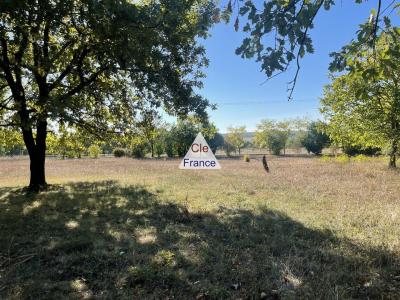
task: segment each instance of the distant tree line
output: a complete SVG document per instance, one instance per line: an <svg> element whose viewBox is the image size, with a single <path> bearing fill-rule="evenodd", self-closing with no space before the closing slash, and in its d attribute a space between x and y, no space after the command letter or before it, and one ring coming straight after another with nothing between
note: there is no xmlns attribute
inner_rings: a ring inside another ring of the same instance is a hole
<svg viewBox="0 0 400 300"><path fill-rule="evenodd" d="M304 118L297 118L278 121L267 119L262 121L258 124L254 139L254 144L260 148L268 148L274 155L286 154L287 148L297 149L299 152L303 147L310 153L318 155L321 153L324 148L329 146L329 137L323 132L324 126L323 122L310 121Z"/></svg>
<svg viewBox="0 0 400 300"><path fill-rule="evenodd" d="M215 154L218 149L230 157L233 153L240 155L243 148L252 148L267 149L273 155L285 155L288 148L300 152L303 148L309 153L320 155L323 149L329 147L336 149L340 148L348 155L362 154L367 155L375 155L381 153L381 148L353 143L346 143L338 144L336 139L331 140L329 136L333 126L321 121L311 121L304 118L290 119L278 121L270 119L262 120L257 126L256 132L250 137L245 126L229 127L226 134L221 134L212 122L191 116L185 119L179 119L174 123L170 124L163 122L159 114L150 110L143 113L130 133L118 134L113 134L106 137L101 137L91 134L76 127L68 127L61 124L55 130L48 133L47 155L53 155L62 158L79 158L86 156L95 158L103 154L112 154L117 157L128 156L136 158L168 156L166 157L181 157L185 155L196 136L200 132L204 135L211 149ZM20 133L15 130L0 129L0 155L19 155L27 153Z"/></svg>
<svg viewBox="0 0 400 300"><path fill-rule="evenodd" d="M143 158L147 155L154 157L161 157L163 154L169 157L184 156L198 133L202 132L213 152L224 146L224 139L222 135L218 133L215 125L207 120L204 120L191 116L185 119L179 119L176 123L170 124L161 121L161 117L155 112L150 110L143 112L135 126L128 134L126 130L123 134L110 134L105 137L99 137L77 127L68 127L62 124L57 126L57 130L54 130L48 133L46 154L59 156L61 158L80 158L84 156L97 157L101 154L113 154L118 157L125 156L131 156L137 158ZM0 155L15 155L26 154L24 143L18 130L14 130L0 129Z"/></svg>
<svg viewBox="0 0 400 300"><path fill-rule="evenodd" d="M269 119L262 120L257 126L251 142L246 137L247 132L245 126L237 127L230 127L224 141L224 150L228 156L233 152L240 154L241 149L249 147L256 147L260 149L268 149L273 155L285 155L288 148L300 152L303 148L310 154L321 155L323 148L341 149L343 153L352 156L360 154L367 155L375 155L385 153L381 147L373 146L359 142L355 142L345 136L342 136L343 143L337 143L338 136L332 136L332 127L337 126L335 123L327 123L320 121L313 121L303 118L298 118L294 119L288 119L280 121Z"/></svg>

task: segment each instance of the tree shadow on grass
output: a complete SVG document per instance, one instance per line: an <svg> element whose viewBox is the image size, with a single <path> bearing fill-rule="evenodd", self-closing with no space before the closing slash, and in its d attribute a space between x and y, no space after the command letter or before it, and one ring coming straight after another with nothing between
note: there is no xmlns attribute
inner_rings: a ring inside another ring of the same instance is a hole
<svg viewBox="0 0 400 300"><path fill-rule="evenodd" d="M264 299L320 299L343 298L398 299L400 295L400 279L399 256L382 249L363 248L345 240L336 238L331 232L311 229L277 211L265 210L258 214L250 211L220 207L219 211L204 213L190 213L185 207L163 201L162 195L153 194L141 186L122 186L113 181L90 183L82 182L53 187L48 192L35 195L24 195L21 190L6 188L0 189L0 298L28 298L51 299L63 298L152 299L166 298L187 299L243 298Z"/></svg>

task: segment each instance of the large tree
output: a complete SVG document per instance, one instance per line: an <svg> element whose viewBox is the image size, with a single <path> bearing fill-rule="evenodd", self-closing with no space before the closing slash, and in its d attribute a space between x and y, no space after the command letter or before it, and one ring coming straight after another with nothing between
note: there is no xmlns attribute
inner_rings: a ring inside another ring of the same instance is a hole
<svg viewBox="0 0 400 300"><path fill-rule="evenodd" d="M189 116L183 119L178 119L177 124L173 125L170 134L172 135L173 145L175 151L178 156L184 156L187 152L199 132L201 132L205 139L209 141L214 138L217 132L217 129L215 125L207 119L195 117L196 116Z"/></svg>
<svg viewBox="0 0 400 300"><path fill-rule="evenodd" d="M137 101L149 100L156 107L162 106L169 114L186 115L191 111L203 115L209 102L193 92L193 87L200 87L201 68L207 64L202 47L198 45L198 36L204 37L211 23L215 8L211 1L196 0L186 1L179 0L141 1L115 0L22 0L16 1L0 0L0 91L3 95L0 99L0 125L19 127L30 157L31 177L29 187L35 190L46 187L45 168L46 139L49 124L61 122L67 125L75 125L92 132L122 130L134 117Z"/></svg>
<svg viewBox="0 0 400 300"><path fill-rule="evenodd" d="M346 55L347 73L332 79L332 83L326 87L324 96L321 101L323 113L329 121L328 132L334 141L344 146L351 145L361 145L368 147L390 148L389 167L396 167L396 156L399 152L400 138L400 29L388 27L379 35L374 46L368 47L361 47L352 44Z"/></svg>

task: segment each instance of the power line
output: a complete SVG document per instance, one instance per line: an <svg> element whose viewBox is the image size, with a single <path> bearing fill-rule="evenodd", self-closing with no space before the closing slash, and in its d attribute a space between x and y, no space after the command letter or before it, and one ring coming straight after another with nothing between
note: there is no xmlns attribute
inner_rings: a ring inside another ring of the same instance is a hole
<svg viewBox="0 0 400 300"><path fill-rule="evenodd" d="M309 102L318 101L317 99L313 99L309 98L310 99L296 99L292 100L289 102L284 100L260 101L244 101L228 102L224 102L216 103L218 107L218 105L239 105L258 104L262 104L281 103L281 104L288 103L293 103L295 104L297 102Z"/></svg>

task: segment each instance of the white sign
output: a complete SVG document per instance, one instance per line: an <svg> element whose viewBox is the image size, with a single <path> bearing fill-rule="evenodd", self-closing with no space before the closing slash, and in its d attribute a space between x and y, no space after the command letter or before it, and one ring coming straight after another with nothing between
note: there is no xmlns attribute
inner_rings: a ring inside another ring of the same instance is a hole
<svg viewBox="0 0 400 300"><path fill-rule="evenodd" d="M192 144L189 150L181 162L179 166L180 169L221 169L221 168L211 149L201 133L199 133Z"/></svg>

